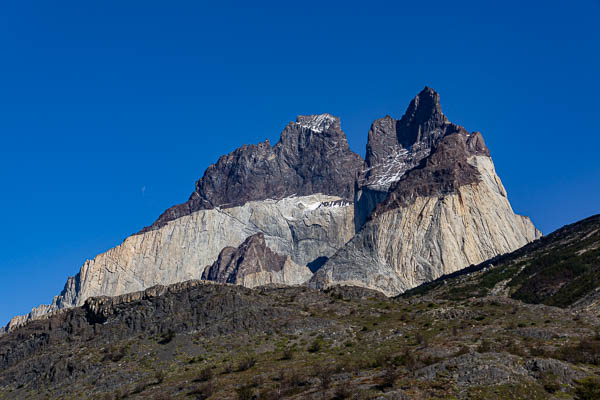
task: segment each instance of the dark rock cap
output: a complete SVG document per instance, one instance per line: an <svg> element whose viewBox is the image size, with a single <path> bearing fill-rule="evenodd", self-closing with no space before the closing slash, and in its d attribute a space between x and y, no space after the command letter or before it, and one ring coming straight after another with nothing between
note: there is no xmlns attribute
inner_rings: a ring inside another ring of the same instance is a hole
<svg viewBox="0 0 600 400"><path fill-rule="evenodd" d="M436 144L430 155L422 160L420 164L406 173L403 177L392 186L387 197L382 203L378 204L370 217L371 220L388 211L411 204L417 197L442 196L454 193L462 186L480 181L480 175L476 167L467 162L470 157L479 155L489 157L489 151L484 142L482 135L478 131L471 134L464 132L458 132L443 137Z"/></svg>
<svg viewBox="0 0 600 400"><path fill-rule="evenodd" d="M374 167L387 161L402 149L409 150L415 143L419 143L421 147L430 147L441 137L464 129L449 122L441 108L439 93L426 86L410 103L401 119L396 120L389 116L374 121L369 132L366 156L367 167Z"/></svg>
<svg viewBox="0 0 600 400"><path fill-rule="evenodd" d="M290 122L282 132L279 142L273 146L267 141L252 145L245 145L222 157L216 163L209 166L201 179L196 182L196 189L187 202L167 209L152 226L145 228L139 233L159 228L170 221L203 209L234 207L253 201L268 199L279 199L294 195L302 196L318 193L337 196L349 201L353 200L356 177L364 167L364 162L360 156L349 149L346 136L341 129L340 119L329 114L298 116L296 122Z"/></svg>

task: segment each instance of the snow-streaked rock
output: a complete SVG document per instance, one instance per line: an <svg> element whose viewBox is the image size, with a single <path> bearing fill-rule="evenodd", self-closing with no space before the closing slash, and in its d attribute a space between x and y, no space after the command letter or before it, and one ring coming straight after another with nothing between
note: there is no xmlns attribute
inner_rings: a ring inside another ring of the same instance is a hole
<svg viewBox="0 0 600 400"><path fill-rule="evenodd" d="M483 154L468 157L468 163L476 168L479 174L478 181L462 185L449 193L414 197L399 207L394 207L388 210L384 207L373 219L369 220L351 241L326 262L310 281L311 286L322 288L340 284L360 286L381 291L390 296L399 294L422 283L435 279L440 276L486 260L494 256L512 251L538 238L541 234L533 225L529 218L514 214L501 181L496 174L491 159Z"/></svg>
<svg viewBox="0 0 600 400"><path fill-rule="evenodd" d="M14 318L9 328L21 324L27 320L57 309L82 305L87 298L97 296L113 296L146 289L158 284L165 285L192 279L200 279L206 266L212 264L225 247L237 247L249 237L259 232L264 234L264 239L268 247L278 254L290 257L290 262L281 274L280 283L286 283L286 277L292 278L292 284L298 283L298 274L291 273L295 264L304 267L332 255L354 235L354 222L353 205L338 197L317 194L307 196L249 202L239 207L220 209L201 210L169 222L157 229L130 236L121 244L85 262L77 276L69 278L62 293L54 298L52 305L43 305L35 309L27 316Z"/></svg>

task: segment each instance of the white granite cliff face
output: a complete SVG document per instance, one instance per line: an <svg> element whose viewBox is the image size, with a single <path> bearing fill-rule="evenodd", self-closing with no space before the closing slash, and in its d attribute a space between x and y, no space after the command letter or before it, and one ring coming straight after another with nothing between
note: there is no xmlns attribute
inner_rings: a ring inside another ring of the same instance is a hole
<svg viewBox="0 0 600 400"><path fill-rule="evenodd" d="M478 169L480 181L461 186L452 194L416 197L411 204L384 212L367 222L352 240L327 261L311 280L310 285L319 288L326 288L333 285L353 285L379 290L389 296L398 295L406 290L473 264L477 264L497 255L512 251L540 237L541 233L534 227L529 218L514 214L502 184L495 172L492 160L486 156L473 156L467 161Z"/></svg>
<svg viewBox="0 0 600 400"><path fill-rule="evenodd" d="M242 206L223 209L218 208L198 211L169 222L160 228L128 237L123 243L85 262L77 276L69 278L62 293L55 297L52 305L43 305L33 310L29 315L16 317L8 325L9 329L27 320L57 309L82 305L87 298L97 296L113 296L146 289L158 284L165 285L192 279L201 279L205 267L213 263L224 247L237 247L249 237L257 233L263 233L267 246L275 252L290 257L285 268L269 277L261 277L259 273L241 280L242 284L259 285L262 278L267 283L297 284L310 278L306 266L332 255L354 235L353 205L334 196L316 195L249 202Z"/></svg>

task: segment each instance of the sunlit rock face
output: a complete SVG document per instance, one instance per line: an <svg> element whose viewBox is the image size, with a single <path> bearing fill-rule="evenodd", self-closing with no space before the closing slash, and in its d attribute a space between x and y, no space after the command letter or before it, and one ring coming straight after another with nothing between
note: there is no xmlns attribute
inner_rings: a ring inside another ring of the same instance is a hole
<svg viewBox="0 0 600 400"><path fill-rule="evenodd" d="M362 187L358 190L355 204L358 232L354 238L327 261L311 280L311 286L322 288L338 284L361 286L382 291L388 295L394 295L443 275L483 261L497 255L515 250L542 235L527 218L514 213L508 200L506 192L495 170L487 148L480 133L468 133L464 128L451 124L441 112L438 95L427 87L411 103L404 117L398 121L387 118L376 121L371 129L367 155L368 169L362 175Z"/></svg>
<svg viewBox="0 0 600 400"><path fill-rule="evenodd" d="M269 249L290 259L280 273L260 278L259 274L244 279L239 283L252 285L271 278L278 283L295 284L308 279L306 271L314 270L354 235L354 208L352 202L357 174L364 168L364 160L350 150L338 118L328 114L300 116L286 126L278 143L272 146L266 141L257 145L245 145L220 158L217 163L209 166L187 202L170 208L152 225L129 237L121 244L85 262L78 274L68 279L64 289L50 304L36 307L29 315L14 317L8 327L18 326L29 320L61 308L81 305L91 296L113 296L146 289L157 284L165 285L191 279L201 279L205 267L214 263L222 250L227 247L238 247L250 236L261 233Z"/></svg>
<svg viewBox="0 0 600 400"><path fill-rule="evenodd" d="M243 145L207 168L187 202L168 208L154 223L128 238L121 244L85 262L78 274L68 279L64 289L50 304L35 308L29 315L15 317L9 325L9 329L62 308L82 305L91 296L114 296L193 279L204 279L253 287L271 283L292 285L305 283L320 289L338 284L362 286L395 295L424 282L520 247L540 236L530 219L514 214L481 135L450 122L442 112L439 94L427 87L412 100L400 120L387 116L373 122L369 134L365 160L351 151L338 118L328 114L300 116L285 127L278 142L273 146L267 141L254 145Z"/></svg>

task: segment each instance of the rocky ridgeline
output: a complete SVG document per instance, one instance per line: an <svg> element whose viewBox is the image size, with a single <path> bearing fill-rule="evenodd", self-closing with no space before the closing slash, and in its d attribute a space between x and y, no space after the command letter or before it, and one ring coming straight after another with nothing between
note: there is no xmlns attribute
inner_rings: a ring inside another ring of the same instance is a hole
<svg viewBox="0 0 600 400"><path fill-rule="evenodd" d="M541 235L527 218L514 214L481 136L449 122L442 112L438 93L426 87L412 101L400 121L388 116L374 122L369 133L366 161L350 150L339 119L328 114L300 116L285 127L278 142L273 146L268 142L242 146L207 168L188 201L165 211L155 223L128 238L120 245L85 262L78 274L68 280L63 291L51 304L38 307L27 316L15 317L9 325L9 329L58 309L83 305L88 297L112 296L192 279L212 279L255 287L270 283L297 284L306 283L319 289L342 283L376 289L390 295L398 294L419 284L520 247Z"/></svg>

